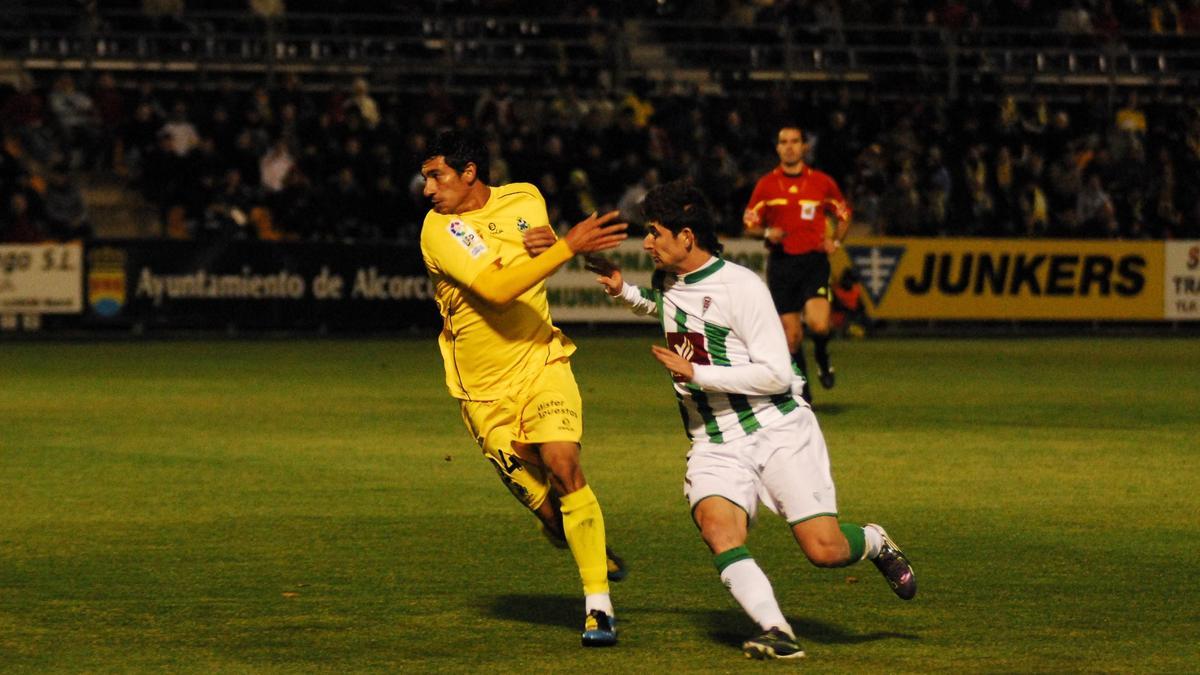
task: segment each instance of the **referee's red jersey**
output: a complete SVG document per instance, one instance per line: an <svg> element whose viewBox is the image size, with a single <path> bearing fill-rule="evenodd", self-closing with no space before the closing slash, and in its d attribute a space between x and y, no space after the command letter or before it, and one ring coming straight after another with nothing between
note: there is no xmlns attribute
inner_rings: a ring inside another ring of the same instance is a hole
<svg viewBox="0 0 1200 675"><path fill-rule="evenodd" d="M822 250L827 230L826 214L830 212L841 221L850 220L851 210L835 181L825 173L805 165L797 176L786 174L780 165L758 180L746 209L758 210L761 228L775 227L784 230L785 234L781 242L783 252L793 255Z"/></svg>

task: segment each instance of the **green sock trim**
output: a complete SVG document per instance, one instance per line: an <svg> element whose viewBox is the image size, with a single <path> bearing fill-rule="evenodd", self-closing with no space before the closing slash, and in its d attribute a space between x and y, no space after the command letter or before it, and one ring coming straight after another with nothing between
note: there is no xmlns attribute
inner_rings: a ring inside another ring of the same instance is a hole
<svg viewBox="0 0 1200 675"><path fill-rule="evenodd" d="M840 528L849 543L850 551L850 557L847 564L852 564L861 560L865 553L866 549L865 534L863 528L857 525L841 524Z"/></svg>
<svg viewBox="0 0 1200 675"><path fill-rule="evenodd" d="M720 573L731 564L738 561L752 558L746 546L742 545L715 555L713 561L718 573Z"/></svg>

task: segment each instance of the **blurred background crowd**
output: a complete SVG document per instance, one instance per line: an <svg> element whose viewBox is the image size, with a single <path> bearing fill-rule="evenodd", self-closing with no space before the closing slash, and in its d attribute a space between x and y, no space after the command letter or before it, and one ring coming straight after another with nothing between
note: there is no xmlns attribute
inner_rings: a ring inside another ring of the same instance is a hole
<svg viewBox="0 0 1200 675"><path fill-rule="evenodd" d="M915 87L909 96L882 95L867 82L765 83L752 97L716 91L683 81L614 80L606 73L550 78L542 88L511 82L500 71L476 89L450 88L434 76L406 88L382 87L369 74L312 85L293 71L248 83L216 78L171 84L127 73L21 70L0 87L0 196L3 206L0 240L29 241L95 236L81 185L87 176L110 176L154 206L160 235L179 238L245 238L344 241L412 241L426 210L418 169L429 139L444 127L473 127L485 131L492 154L492 183L532 182L543 191L556 226L570 224L593 212L617 208L636 218L638 199L659 182L688 176L705 190L729 235L741 233L741 214L756 179L775 165L774 137L780 123L795 121L805 129L811 164L835 177L851 204L858 233L879 235L1112 238L1200 238L1200 87L1075 87L1068 96L1044 85L1015 89L986 78L954 93ZM1055 26L1060 36L1095 43L1118 41L1125 35L1200 35L1200 2L1188 0L1045 3L936 0L884 3L851 0L725 2L525 3L480 1L435 3L442 15L540 11L623 21L639 16L699 18L736 24L819 26L822 40L837 40L841 26L851 24L933 25L968 40L977 26ZM429 3L372 3L372 11L410 11ZM186 12L170 12L156 15L186 21ZM293 0L288 12L305 9Z"/></svg>

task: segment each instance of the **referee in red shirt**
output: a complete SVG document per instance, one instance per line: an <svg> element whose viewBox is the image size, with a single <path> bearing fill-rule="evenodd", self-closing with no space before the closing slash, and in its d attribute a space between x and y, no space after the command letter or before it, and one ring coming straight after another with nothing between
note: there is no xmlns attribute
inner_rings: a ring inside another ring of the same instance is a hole
<svg viewBox="0 0 1200 675"><path fill-rule="evenodd" d="M829 175L805 165L803 160L807 147L802 128L789 125L779 129L776 147L780 165L758 180L743 216L747 234L764 238L770 251L767 267L767 281L795 362L805 379L804 399L812 403L802 343L806 325L813 342L819 380L826 389L834 387L834 371L829 361L828 346L830 325L831 267L828 255L840 247L850 225L851 210L835 181ZM835 228L828 227L827 216L835 218Z"/></svg>

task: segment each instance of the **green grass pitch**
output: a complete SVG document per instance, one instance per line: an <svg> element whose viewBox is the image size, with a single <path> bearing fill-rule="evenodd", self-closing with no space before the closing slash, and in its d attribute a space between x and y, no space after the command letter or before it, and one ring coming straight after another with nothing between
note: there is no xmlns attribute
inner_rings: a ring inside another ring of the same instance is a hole
<svg viewBox="0 0 1200 675"><path fill-rule="evenodd" d="M585 470L602 503L611 542L631 564L630 578L614 588L622 642L608 651L580 649L581 596L570 556L547 545L474 448L442 383L440 360L433 340L10 342L0 344L0 672L737 672L784 667L816 672L1196 672L1200 665L1200 349L1187 339L871 340L833 343L838 388L817 391L818 415L829 443L844 521L883 523L914 561L921 589L912 603L896 599L871 564L822 571L807 564L779 519L764 513L749 540L810 657L801 664L751 664L740 657L739 641L754 630L722 588L690 519L681 488L686 445L667 378L648 354L654 334L615 338L579 334L575 368L585 399Z"/></svg>

